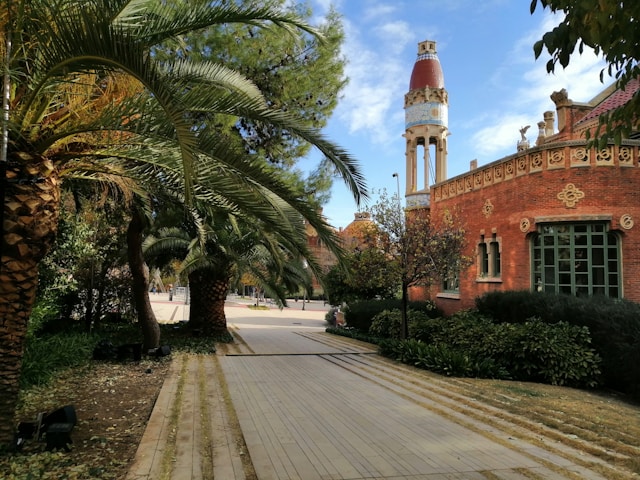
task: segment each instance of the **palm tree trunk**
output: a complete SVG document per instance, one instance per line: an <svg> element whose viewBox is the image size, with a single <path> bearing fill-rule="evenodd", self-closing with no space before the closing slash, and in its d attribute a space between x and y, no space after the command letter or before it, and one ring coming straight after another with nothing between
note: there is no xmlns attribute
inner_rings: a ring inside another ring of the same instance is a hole
<svg viewBox="0 0 640 480"><path fill-rule="evenodd" d="M144 260L142 248L144 223L141 215L138 210L134 208L127 232L128 260L133 279L132 283L133 293L136 309L138 313L138 321L142 330L143 340L143 352L159 347L160 339L160 328L150 303L149 294L149 272Z"/></svg>
<svg viewBox="0 0 640 480"><path fill-rule="evenodd" d="M8 164L6 172L0 179L4 218L0 248L0 445L8 445L13 441L15 409L18 401L20 372L28 321L36 296L38 281L38 264L52 246L57 231L60 203L60 185L58 175L50 161L35 162L24 152L20 157L12 157L13 161Z"/></svg>
<svg viewBox="0 0 640 480"><path fill-rule="evenodd" d="M190 316L188 324L191 329L212 335L218 335L228 332L224 307L230 281L230 276L226 270L220 271L216 269L200 269L189 274L189 283L191 294Z"/></svg>

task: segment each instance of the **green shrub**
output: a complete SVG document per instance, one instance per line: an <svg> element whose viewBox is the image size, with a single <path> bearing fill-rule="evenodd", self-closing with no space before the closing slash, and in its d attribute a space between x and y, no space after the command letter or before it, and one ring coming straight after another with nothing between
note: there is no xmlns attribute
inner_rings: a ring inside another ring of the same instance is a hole
<svg viewBox="0 0 640 480"><path fill-rule="evenodd" d="M498 378L505 379L510 378L507 371L491 359L477 359L458 349L442 344L428 344L412 339L404 341L389 339L379 342L379 353L384 356L395 359L395 360L444 375L462 377Z"/></svg>
<svg viewBox="0 0 640 480"><path fill-rule="evenodd" d="M556 385L564 385L582 387L594 387L598 384L600 357L591 346L591 340L588 329L563 322L555 324L547 324L538 319L533 319L528 322L514 326L510 331L510 337L505 342L507 348L502 352L496 354L515 379L541 382Z"/></svg>
<svg viewBox="0 0 640 480"><path fill-rule="evenodd" d="M402 322L402 314L400 310L396 309L394 310L384 310L373 317L371 326L369 330L369 334L375 337L386 338L401 338Z"/></svg>
<svg viewBox="0 0 640 480"><path fill-rule="evenodd" d="M491 292L475 300L480 313L491 316L498 322L523 323L529 318L536 317L547 323L565 322L574 325L588 327L592 341L592 346L601 357L601 380L604 386L640 397L640 363L637 359L640 342L640 305L624 300L612 299L600 296L594 297L577 297L525 291Z"/></svg>
<svg viewBox="0 0 640 480"><path fill-rule="evenodd" d="M360 332L354 329L341 327L329 327L324 330L328 333L351 338L370 343L377 344L383 340L377 337L372 336L368 334Z"/></svg>
<svg viewBox="0 0 640 480"><path fill-rule="evenodd" d="M400 309L385 310L375 315L372 320L372 324L369 330L369 334L381 338L401 338L402 324L402 313ZM410 308L407 312L408 332L409 338L415 338L416 333L420 326L428 323L431 319L426 311L422 310L417 310Z"/></svg>
<svg viewBox="0 0 640 480"><path fill-rule="evenodd" d="M349 303L344 310L345 322L351 328L357 329L361 332L369 332L374 316L385 310L400 310L402 305L400 299L383 299L381 300L372 300L353 302ZM442 315L442 312L437 308L433 302L428 301L426 302L408 302L408 310L420 311L425 313L431 317L437 317Z"/></svg>
<svg viewBox="0 0 640 480"><path fill-rule="evenodd" d="M534 381L558 385L583 386L592 387L598 385L600 358L592 347L588 329L563 322L551 325L536 318L522 324L496 324L474 310L459 312L451 317L422 320L416 328L420 337L403 342L394 340L380 342L380 353L406 363L447 375L499 378L511 378L527 381Z"/></svg>

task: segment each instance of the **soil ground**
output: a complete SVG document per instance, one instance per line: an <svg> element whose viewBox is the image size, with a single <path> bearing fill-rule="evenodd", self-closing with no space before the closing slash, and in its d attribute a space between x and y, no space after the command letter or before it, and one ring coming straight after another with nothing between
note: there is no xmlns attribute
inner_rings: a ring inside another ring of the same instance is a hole
<svg viewBox="0 0 640 480"><path fill-rule="evenodd" d="M81 370L75 369L58 376L52 384L47 387L32 389L22 396L18 417L19 421L34 422L39 412L50 412L67 405L74 405L77 417L77 423L71 434L72 443L70 451L46 452L46 442L33 439L26 441L21 451L11 456L0 457L0 478L7 480L40 479L123 479L133 459L167 371L170 359L164 358L138 362L120 363L108 363L94 362Z"/></svg>

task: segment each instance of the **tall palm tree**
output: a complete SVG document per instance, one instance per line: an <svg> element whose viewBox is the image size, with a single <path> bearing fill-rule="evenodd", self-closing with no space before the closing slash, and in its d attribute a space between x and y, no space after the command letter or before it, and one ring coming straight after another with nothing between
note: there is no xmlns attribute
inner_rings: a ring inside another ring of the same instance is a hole
<svg viewBox="0 0 640 480"><path fill-rule="evenodd" d="M276 192L286 190L269 172L228 145L221 144L217 135L202 124L194 125L191 118L206 118L212 111L286 126L287 130L318 148L333 164L359 202L365 186L354 160L315 130L300 127L285 113L269 110L258 90L241 75L220 65L204 62L194 65L184 58L160 63L151 52L154 46L183 34L215 24L231 22L273 26L295 33L296 29L316 33L293 15L268 8L238 6L230 2L215 3L208 0L173 1L99 0L6 0L0 8L0 47L9 83L5 114L2 124L7 147L6 160L2 162L3 231L0 270L0 431L0 445L11 441L24 337L37 286L37 266L55 238L62 180L65 176L94 169L127 176L130 162L182 178L186 203L192 202L195 192L193 174L205 168L217 173L210 183L211 192L219 188L221 199L246 189L257 193L262 185ZM307 209L302 201L297 204L303 215ZM267 209L268 202L261 202L258 208Z"/></svg>

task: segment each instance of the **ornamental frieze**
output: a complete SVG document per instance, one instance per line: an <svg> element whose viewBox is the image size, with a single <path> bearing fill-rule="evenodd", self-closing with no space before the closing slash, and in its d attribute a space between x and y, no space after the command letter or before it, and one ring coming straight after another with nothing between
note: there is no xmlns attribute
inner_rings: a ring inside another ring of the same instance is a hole
<svg viewBox="0 0 640 480"><path fill-rule="evenodd" d="M465 177L465 191L468 192L472 191L473 189L473 177L470 175Z"/></svg>
<svg viewBox="0 0 640 480"><path fill-rule="evenodd" d="M556 149L547 151L547 163L549 169L562 168L564 167L565 159L565 153L563 149Z"/></svg>
<svg viewBox="0 0 640 480"><path fill-rule="evenodd" d="M613 145L603 149L597 150L596 155L596 166L603 166L607 165L609 166L613 166Z"/></svg>
<svg viewBox="0 0 640 480"><path fill-rule="evenodd" d="M618 160L620 165L629 166L633 166L633 148L628 146L620 146L618 153Z"/></svg>
<svg viewBox="0 0 640 480"><path fill-rule="evenodd" d="M590 162L590 152L587 148L583 147L578 147L571 149L571 155L570 153L571 161L571 166L589 166Z"/></svg>
<svg viewBox="0 0 640 480"><path fill-rule="evenodd" d="M468 173L451 179L434 187L434 202L454 197L489 187L498 183L546 170L561 169L568 167L588 167L611 166L640 167L640 146L627 144L619 146L611 145L604 149L587 149L585 145L578 145L573 144L559 147L526 152L480 168L474 168ZM567 184L564 189L557 194L557 198L568 208L574 208L586 194L572 184Z"/></svg>
<svg viewBox="0 0 640 480"><path fill-rule="evenodd" d="M527 158L528 157L524 156L523 157L519 157L517 160L517 173L518 175L522 175L526 174L527 170Z"/></svg>
<svg viewBox="0 0 640 480"><path fill-rule="evenodd" d="M480 173L475 173L474 176L474 180L475 188L479 188L482 187L482 174Z"/></svg>
<svg viewBox="0 0 640 480"><path fill-rule="evenodd" d="M515 171L514 161L512 160L511 160L506 163L504 167L505 171L505 179L510 179L514 177Z"/></svg>
<svg viewBox="0 0 640 480"><path fill-rule="evenodd" d="M498 165L494 167L493 178L494 178L494 182L498 182L502 181L503 177L503 165Z"/></svg>
<svg viewBox="0 0 640 480"><path fill-rule="evenodd" d="M530 172L534 172L541 171L543 168L543 163L542 154L541 152L538 152L531 154L529 158L530 162L529 170Z"/></svg>

